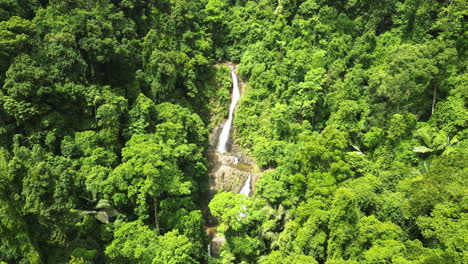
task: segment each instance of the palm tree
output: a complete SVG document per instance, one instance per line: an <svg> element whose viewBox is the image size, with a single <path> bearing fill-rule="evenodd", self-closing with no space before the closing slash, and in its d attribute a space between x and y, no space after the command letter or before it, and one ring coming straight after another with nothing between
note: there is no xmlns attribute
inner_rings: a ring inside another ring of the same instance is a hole
<svg viewBox="0 0 468 264"><path fill-rule="evenodd" d="M261 238L269 242L272 250L279 248L278 238L280 233L282 232L287 221L290 217L289 211L287 210L280 204L276 209L268 203L262 210L265 215L267 215L268 220L263 223L261 233Z"/></svg>
<svg viewBox="0 0 468 264"><path fill-rule="evenodd" d="M80 210L72 209L71 211L79 214L79 216L83 217L86 215L90 215L95 217L98 221L102 223L107 224L109 223L109 219L113 217L115 217L120 214L119 213L113 206L109 200L105 199L100 199L102 200L99 200L94 209L96 210Z"/></svg>
<svg viewBox="0 0 468 264"><path fill-rule="evenodd" d="M448 136L446 140L441 142L436 140L437 136L433 134L429 127L424 127L417 130L417 134L422 140L425 146L416 146L413 148L413 152L420 153L427 153L432 152L436 150L443 150L442 155L448 155L452 150L452 146L458 143L458 138L456 134L451 140Z"/></svg>

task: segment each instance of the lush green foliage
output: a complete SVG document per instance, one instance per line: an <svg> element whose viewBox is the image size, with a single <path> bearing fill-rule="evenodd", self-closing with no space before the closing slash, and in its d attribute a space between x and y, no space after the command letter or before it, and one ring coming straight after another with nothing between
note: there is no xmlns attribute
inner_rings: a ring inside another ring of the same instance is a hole
<svg viewBox="0 0 468 264"><path fill-rule="evenodd" d="M468 91L466 18L468 14L467 0L357 0L341 1L317 0L202 0L198 1L180 0L0 0L0 263L344 263L468 263L468 184L467 105ZM224 59L239 62L238 73L247 84L234 120L236 139L263 169L270 169L258 180L253 198L222 191L208 205L226 239L218 259L208 257L202 210L206 203L208 161L203 153L208 146L208 131L227 116L230 83L228 67L213 66Z"/></svg>
<svg viewBox="0 0 468 264"><path fill-rule="evenodd" d="M202 196L207 188L207 163L203 153L206 147L210 100L217 92L216 70L212 56L212 42L200 13L205 4L188 1L20 1L0 0L0 121L1 161L0 259L10 263L121 263L137 262L152 263L197 263L205 259L207 238L203 230L204 222L201 211ZM100 199L107 199L118 215L96 205ZM127 237L129 229L135 237Z"/></svg>
<svg viewBox="0 0 468 264"><path fill-rule="evenodd" d="M259 180L253 202L266 212L255 219L255 213L235 223L230 215L245 202L219 194L210 204L218 214L227 242L223 250L221 263L365 263L465 263L468 259L467 201L466 197L468 182L466 137L468 124L466 34L463 18L468 12L467 1L236 1L236 5L228 8L230 1L209 1L209 14L217 26L225 29L215 39L218 46L217 54L240 61L238 71L246 82L245 93L235 119L237 139L255 158L260 168L271 168ZM219 210L219 200L225 200L225 212Z"/></svg>

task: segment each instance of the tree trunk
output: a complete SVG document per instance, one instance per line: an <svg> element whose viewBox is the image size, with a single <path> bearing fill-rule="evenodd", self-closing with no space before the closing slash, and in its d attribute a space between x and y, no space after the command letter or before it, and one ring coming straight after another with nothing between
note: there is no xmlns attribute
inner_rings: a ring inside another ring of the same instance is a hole
<svg viewBox="0 0 468 264"><path fill-rule="evenodd" d="M435 83L433 83L434 88L433 92L433 96L432 109L431 115L434 114L435 110L435 106L437 93L437 89Z"/></svg>
<svg viewBox="0 0 468 264"><path fill-rule="evenodd" d="M153 197L154 205L154 210L155 224L156 234L159 235L159 229L158 212L158 202L156 197Z"/></svg>

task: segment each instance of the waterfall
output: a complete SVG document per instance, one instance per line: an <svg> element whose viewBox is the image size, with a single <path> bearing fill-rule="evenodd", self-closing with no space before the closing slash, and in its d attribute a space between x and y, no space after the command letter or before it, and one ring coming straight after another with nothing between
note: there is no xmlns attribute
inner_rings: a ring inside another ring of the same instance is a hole
<svg viewBox="0 0 468 264"><path fill-rule="evenodd" d="M249 175L247 179L239 193L244 195L249 196L251 191L250 185L251 181L251 173L249 173ZM244 205L242 205L243 211L238 214L237 220L239 221L247 215L247 207Z"/></svg>
<svg viewBox="0 0 468 264"><path fill-rule="evenodd" d="M231 66L231 74L233 82L233 86L232 99L230 106L228 119L224 125L221 133L219 137L217 149L220 153L225 153L227 149L227 145L233 120L233 116L236 105L240 98L240 91L239 89L237 76L235 72L235 68Z"/></svg>
<svg viewBox="0 0 468 264"><path fill-rule="evenodd" d="M250 184L251 186L251 173L249 173L249 175L247 179L239 193L242 194L249 196L251 191Z"/></svg>

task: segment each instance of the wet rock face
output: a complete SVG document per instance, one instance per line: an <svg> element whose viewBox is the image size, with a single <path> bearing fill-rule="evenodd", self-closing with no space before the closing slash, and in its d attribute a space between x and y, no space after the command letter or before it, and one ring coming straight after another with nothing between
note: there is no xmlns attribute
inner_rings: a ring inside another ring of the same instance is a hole
<svg viewBox="0 0 468 264"><path fill-rule="evenodd" d="M246 154L242 148L235 142L229 147L231 148L231 152L236 154L234 154L241 162L249 164L256 164L256 162Z"/></svg>
<svg viewBox="0 0 468 264"><path fill-rule="evenodd" d="M218 233L212 238L211 243L211 255L214 257L219 257L221 247L226 241L225 236L221 234Z"/></svg>
<svg viewBox="0 0 468 264"><path fill-rule="evenodd" d="M254 173L254 171L259 171L256 169L256 162L246 154L242 148L235 142L231 135L227 142L227 148L228 152L221 153L217 150L219 138L226 121L225 121L212 129L209 135L209 141L210 147L207 152L207 157L209 161L209 175L210 195L209 199L211 200L216 193L220 190L226 191L239 192L251 173L252 179L250 185L252 191L255 190L255 185L262 173ZM233 128L231 132L235 135L235 128Z"/></svg>
<svg viewBox="0 0 468 264"><path fill-rule="evenodd" d="M211 198L215 195L218 190L231 191L235 192L239 192L249 175L249 173L252 173L252 167L251 165L240 160L234 155L226 154L221 154L215 150L211 149L208 154L210 163L209 178Z"/></svg>
<svg viewBox="0 0 468 264"><path fill-rule="evenodd" d="M210 240L208 250L210 256L213 257L219 257L222 245L226 242L226 239L224 235L216 232L216 227L214 226L210 226L205 229Z"/></svg>
<svg viewBox="0 0 468 264"><path fill-rule="evenodd" d="M224 122L219 125L213 128L210 134L209 135L209 142L210 148L216 148L217 144L218 144L219 136L222 130L224 123Z"/></svg>

